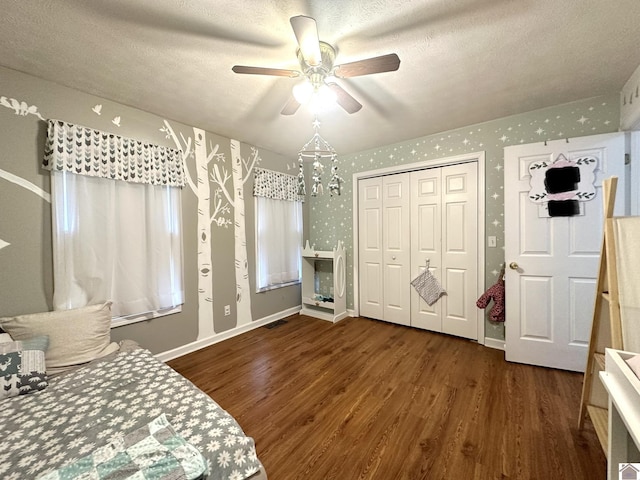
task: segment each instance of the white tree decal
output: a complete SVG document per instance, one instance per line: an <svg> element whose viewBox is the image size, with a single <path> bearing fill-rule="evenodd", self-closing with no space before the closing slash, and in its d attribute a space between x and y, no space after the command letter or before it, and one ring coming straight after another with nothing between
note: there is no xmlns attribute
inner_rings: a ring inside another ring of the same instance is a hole
<svg viewBox="0 0 640 480"><path fill-rule="evenodd" d="M39 187L32 183L22 178L8 172L4 170L0 169L0 177L8 181L24 188L34 193L42 198L47 202L51 204L51 195L43 190ZM0 239L0 250L10 245L10 243L3 241L5 240Z"/></svg>
<svg viewBox="0 0 640 480"><path fill-rule="evenodd" d="M44 121L45 119L38 111L38 107L34 105L29 106L26 102L4 96L0 96L0 106L2 106L13 110L15 114L21 116L34 115ZM23 187L39 196L49 203L51 203L51 195L34 184L22 178L8 172L4 170L0 169L0 177L10 182ZM0 240L0 250L10 245L11 244L1 239Z"/></svg>
<svg viewBox="0 0 640 480"><path fill-rule="evenodd" d="M224 154L218 153L219 145L210 145L208 154L205 139L205 131L194 127L194 141L191 137L185 138L180 132L180 140L170 125L165 119L162 131L173 140L177 148L181 150L187 183L197 198L198 202L197 234L198 244L198 339L206 338L215 334L213 310L212 252L211 247L211 226L213 222L218 226L227 226L232 222L228 217L230 210L229 203L224 202L220 188L214 192L213 205L212 209L211 194L209 180L209 165L214 159L218 162L224 162ZM195 183L188 166L187 159L195 157Z"/></svg>
<svg viewBox="0 0 640 480"><path fill-rule="evenodd" d="M232 185L233 197L231 196L226 184L230 177L225 168L221 171L218 165L214 165L211 175L212 181L219 186L229 204L234 208L235 267L236 279L237 326L250 323L252 319L251 308L251 300L248 269L248 261L246 245L246 240L244 190L244 184L249 178L254 168L261 160L257 149L252 147L249 159L243 159L240 152L240 143L236 140L231 139L230 144L232 163Z"/></svg>

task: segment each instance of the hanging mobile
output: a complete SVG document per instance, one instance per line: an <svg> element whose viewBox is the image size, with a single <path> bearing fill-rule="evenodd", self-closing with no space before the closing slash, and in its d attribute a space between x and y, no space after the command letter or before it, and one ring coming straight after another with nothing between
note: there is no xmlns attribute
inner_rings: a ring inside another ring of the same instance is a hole
<svg viewBox="0 0 640 480"><path fill-rule="evenodd" d="M298 177L298 191L307 191L304 189L303 162L304 158L313 160L312 167L312 177L311 196L323 195L322 175L324 170L323 160L328 158L331 162L331 178L327 186L332 196L335 193L340 194L340 186L344 180L337 175L337 154L331 145L324 139L320 136L319 131L320 123L316 117L313 123L314 134L311 138L301 149L298 153L298 157L300 165L300 171Z"/></svg>

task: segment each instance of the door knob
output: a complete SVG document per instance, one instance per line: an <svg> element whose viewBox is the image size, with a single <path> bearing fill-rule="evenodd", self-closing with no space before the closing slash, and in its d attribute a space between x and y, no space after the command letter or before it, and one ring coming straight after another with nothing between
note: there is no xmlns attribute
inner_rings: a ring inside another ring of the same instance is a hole
<svg viewBox="0 0 640 480"><path fill-rule="evenodd" d="M396 260L396 256L392 256L392 260Z"/></svg>
<svg viewBox="0 0 640 480"><path fill-rule="evenodd" d="M513 270L517 270L519 267L517 263L515 262L511 262L509 265L509 267Z"/></svg>

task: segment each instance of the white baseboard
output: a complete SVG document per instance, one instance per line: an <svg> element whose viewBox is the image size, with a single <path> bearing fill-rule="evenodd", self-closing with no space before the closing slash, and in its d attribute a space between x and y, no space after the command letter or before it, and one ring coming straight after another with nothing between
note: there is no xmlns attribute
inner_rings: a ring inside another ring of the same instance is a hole
<svg viewBox="0 0 640 480"><path fill-rule="evenodd" d="M235 328L207 337L155 355L160 360L164 362L168 361L231 338L268 324L295 314L301 311L301 306L296 306L281 312L276 313L263 318Z"/></svg>
<svg viewBox="0 0 640 480"><path fill-rule="evenodd" d="M487 347L496 349L505 351L505 342L504 340L496 339L488 337L485 337L485 341L484 343L485 347Z"/></svg>

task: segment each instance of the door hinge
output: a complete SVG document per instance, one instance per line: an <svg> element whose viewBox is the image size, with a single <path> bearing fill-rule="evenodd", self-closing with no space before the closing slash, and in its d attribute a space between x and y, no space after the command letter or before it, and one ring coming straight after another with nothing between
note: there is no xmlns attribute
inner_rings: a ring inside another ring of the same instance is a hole
<svg viewBox="0 0 640 480"><path fill-rule="evenodd" d="M631 154L625 153L625 165L629 165L631 163L631 159L630 155Z"/></svg>

